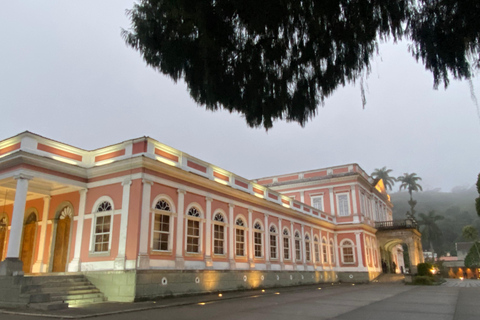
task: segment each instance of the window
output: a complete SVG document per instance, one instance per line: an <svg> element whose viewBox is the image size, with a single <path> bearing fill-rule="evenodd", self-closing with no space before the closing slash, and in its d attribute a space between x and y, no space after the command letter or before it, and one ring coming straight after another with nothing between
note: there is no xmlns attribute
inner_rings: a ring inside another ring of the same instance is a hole
<svg viewBox="0 0 480 320"><path fill-rule="evenodd" d="M339 194L338 196L337 194L338 211L338 215L341 216L348 216L349 214L349 205L348 194Z"/></svg>
<svg viewBox="0 0 480 320"><path fill-rule="evenodd" d="M163 251L167 251L171 248L169 247L170 231L170 216L171 206L167 201L163 200L159 200L155 206L155 210L161 211L159 212L155 211L154 215L153 238L153 244L152 246L153 250Z"/></svg>
<svg viewBox="0 0 480 320"><path fill-rule="evenodd" d="M324 211L323 204L323 196L312 196L311 199L312 207L313 207L319 210Z"/></svg>
<svg viewBox="0 0 480 320"><path fill-rule="evenodd" d="M360 195L360 209L363 216L366 216L367 215L365 209L365 194L362 192Z"/></svg>
<svg viewBox="0 0 480 320"><path fill-rule="evenodd" d="M311 258L310 257L310 237L307 233L305 236L305 260L308 262L310 262Z"/></svg>
<svg viewBox="0 0 480 320"><path fill-rule="evenodd" d="M290 258L290 252L289 248L290 240L288 229L285 228L283 231L283 244L284 258L285 260L289 260Z"/></svg>
<svg viewBox="0 0 480 320"><path fill-rule="evenodd" d="M334 246L333 241L334 240L330 239L329 247L330 253L330 260L331 264L334 264L335 262L335 253L334 249L335 250Z"/></svg>
<svg viewBox="0 0 480 320"><path fill-rule="evenodd" d="M366 240L366 255L367 265L371 265L371 252L370 241L368 237Z"/></svg>
<svg viewBox="0 0 480 320"><path fill-rule="evenodd" d="M112 204L108 201L103 201L97 206L95 216L94 240L93 251L96 253L108 252L110 243L110 236L112 220L112 213L113 209Z"/></svg>
<svg viewBox="0 0 480 320"><path fill-rule="evenodd" d="M200 253L200 221L201 213L196 207L192 207L188 210L187 215L187 253Z"/></svg>
<svg viewBox="0 0 480 320"><path fill-rule="evenodd" d="M320 263L321 262L320 257L320 246L318 237L315 236L314 239L314 243L315 261L316 263Z"/></svg>
<svg viewBox="0 0 480 320"><path fill-rule="evenodd" d="M346 240L341 243L342 256L342 262L345 264L351 264L355 263L354 255L353 244L351 241L347 240Z"/></svg>
<svg viewBox="0 0 480 320"><path fill-rule="evenodd" d="M224 216L220 213L216 213L213 220L213 229L214 227L213 233L214 237L213 241L214 253L216 255L224 255L225 253L224 245L225 243L225 221Z"/></svg>
<svg viewBox="0 0 480 320"><path fill-rule="evenodd" d="M244 221L240 218L239 217L236 221L235 236L236 234L236 256L241 256L241 257L245 256L245 228L244 230L245 225Z"/></svg>
<svg viewBox="0 0 480 320"><path fill-rule="evenodd" d="M277 259L277 231L276 227L272 225L269 230L270 232L270 258L273 259Z"/></svg>
<svg viewBox="0 0 480 320"><path fill-rule="evenodd" d="M300 235L298 231L296 231L295 234L295 240L294 238L295 244L295 258L297 261L301 260L301 239Z"/></svg>
<svg viewBox="0 0 480 320"><path fill-rule="evenodd" d="M260 223L258 222L257 221L254 225L254 254L256 258L260 258L263 256L262 241L262 227Z"/></svg>
<svg viewBox="0 0 480 320"><path fill-rule="evenodd" d="M323 263L328 263L327 245L325 238L323 238L322 241L322 249Z"/></svg>

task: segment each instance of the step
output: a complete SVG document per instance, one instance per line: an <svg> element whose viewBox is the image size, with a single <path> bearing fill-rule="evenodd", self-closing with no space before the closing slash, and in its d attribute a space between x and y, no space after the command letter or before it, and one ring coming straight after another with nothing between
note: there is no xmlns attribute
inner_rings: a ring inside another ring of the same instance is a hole
<svg viewBox="0 0 480 320"><path fill-rule="evenodd" d="M104 297L102 293L98 292L94 293L77 294L63 295L50 295L50 301L58 301L77 300L81 300L93 298L102 298Z"/></svg>
<svg viewBox="0 0 480 320"><path fill-rule="evenodd" d="M28 304L28 308L38 310L59 310L68 308L69 304L62 301L50 301L52 302L32 303Z"/></svg>
<svg viewBox="0 0 480 320"><path fill-rule="evenodd" d="M42 286L34 286L24 287L22 291L24 293L31 293L29 294L38 293L66 293L75 291L93 290L97 290L97 289L94 285L90 284L87 285L63 287L50 286L46 287Z"/></svg>
<svg viewBox="0 0 480 320"><path fill-rule="evenodd" d="M97 297L99 298L95 298L76 300L67 300L63 302L68 303L69 307L73 307L91 304L97 303L101 303L106 301L104 297Z"/></svg>

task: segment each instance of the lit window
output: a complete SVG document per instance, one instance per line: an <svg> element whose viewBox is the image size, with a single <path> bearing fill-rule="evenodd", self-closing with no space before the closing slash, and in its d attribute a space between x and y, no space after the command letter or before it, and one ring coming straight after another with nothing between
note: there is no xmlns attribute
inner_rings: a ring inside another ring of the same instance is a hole
<svg viewBox="0 0 480 320"><path fill-rule="evenodd" d="M236 221L235 236L236 234L236 256L241 256L241 257L245 256L245 229L244 231L245 224L243 220L239 218Z"/></svg>
<svg viewBox="0 0 480 320"><path fill-rule="evenodd" d="M310 237L307 233L307 235L305 235L305 260L308 262L310 262L311 258L309 257L311 256L310 251Z"/></svg>
<svg viewBox="0 0 480 320"><path fill-rule="evenodd" d="M262 227L260 223L256 222L254 225L254 253L256 258L260 258L263 256L262 239Z"/></svg>
<svg viewBox="0 0 480 320"><path fill-rule="evenodd" d="M297 261L301 260L301 238L299 232L297 232L299 231L295 232L295 258Z"/></svg>
<svg viewBox="0 0 480 320"><path fill-rule="evenodd" d="M334 240L330 239L329 247L330 253L330 260L331 264L334 264L335 262L335 254L333 241Z"/></svg>
<svg viewBox="0 0 480 320"><path fill-rule="evenodd" d="M325 238L323 238L322 241L322 249L323 263L328 263L327 245Z"/></svg>
<svg viewBox="0 0 480 320"><path fill-rule="evenodd" d="M170 214L171 208L169 203L165 200L161 200L156 203L155 208L157 210L159 210L163 213L155 212L154 216L153 237L153 250L165 251L169 251L170 226Z"/></svg>
<svg viewBox="0 0 480 320"><path fill-rule="evenodd" d="M200 253L200 219L201 215L199 210L195 207L191 207L188 211L187 216L187 253Z"/></svg>
<svg viewBox="0 0 480 320"><path fill-rule="evenodd" d="M341 195L337 195L338 208L338 212L339 216L348 216L349 214L349 206L348 195L346 194L339 194Z"/></svg>
<svg viewBox="0 0 480 320"><path fill-rule="evenodd" d="M289 246L290 242L288 229L285 228L283 231L283 244L284 258L285 260L289 260L290 258L290 251Z"/></svg>
<svg viewBox="0 0 480 320"><path fill-rule="evenodd" d="M312 196L311 200L312 206L313 207L319 210L324 211L323 204L323 196Z"/></svg>
<svg viewBox="0 0 480 320"><path fill-rule="evenodd" d="M318 237L315 236L314 239L314 245L315 257L315 261L316 263L320 263L320 246Z"/></svg>
<svg viewBox="0 0 480 320"><path fill-rule="evenodd" d="M214 249L214 254L219 255L224 255L225 253L224 245L225 241L225 220L223 215L219 213L217 213L214 217L213 221L214 235L214 241L213 245Z"/></svg>
<svg viewBox="0 0 480 320"><path fill-rule="evenodd" d="M351 264L355 263L354 250L353 244L351 241L347 240L341 244L342 256L342 262L345 264Z"/></svg>
<svg viewBox="0 0 480 320"><path fill-rule="evenodd" d="M112 210L113 208L110 202L104 201L98 205L96 209L96 213L94 233L94 252L98 253L105 252L109 251L110 238L112 219Z"/></svg>
<svg viewBox="0 0 480 320"><path fill-rule="evenodd" d="M270 258L273 259L277 259L277 232L276 227L272 225L270 228Z"/></svg>

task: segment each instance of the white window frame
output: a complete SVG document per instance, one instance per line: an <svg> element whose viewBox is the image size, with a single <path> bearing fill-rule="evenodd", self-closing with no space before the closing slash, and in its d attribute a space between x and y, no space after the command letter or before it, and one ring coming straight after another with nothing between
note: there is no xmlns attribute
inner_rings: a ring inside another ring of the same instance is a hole
<svg viewBox="0 0 480 320"><path fill-rule="evenodd" d="M264 230L263 225L260 220L256 220L253 224L253 250L254 250L253 254L254 258L258 259L262 259L264 256L264 245L263 241L264 235ZM257 240L256 236L257 234L259 235L260 243L260 256L257 256L257 247L258 245L256 241ZM260 229L256 228L257 225L260 226Z"/></svg>
<svg viewBox="0 0 480 320"><path fill-rule="evenodd" d="M278 260L279 258L279 253L280 255L278 243L279 235L277 226L273 224L271 224L269 228L269 250L270 260ZM272 257L272 247L276 248L275 249L275 257ZM275 241L272 242L271 236L275 236ZM271 232L272 226L275 230L275 232Z"/></svg>
<svg viewBox="0 0 480 320"><path fill-rule="evenodd" d="M350 212L350 196L348 192L344 192L346 193L337 193L336 196L338 212L338 216L341 217L347 217L351 215ZM344 208L342 209L343 206L341 206L340 197L343 197L346 196L346 209L346 214L343 212L342 211L345 210Z"/></svg>
<svg viewBox="0 0 480 320"><path fill-rule="evenodd" d="M332 265L335 264L336 259L335 252L335 248L333 239L330 238L329 242L329 246L330 262Z"/></svg>
<svg viewBox="0 0 480 320"><path fill-rule="evenodd" d="M323 194L319 195L318 194L316 195L312 195L310 196L311 200L311 206L323 212L324 210L324 198ZM321 202L321 206L319 207L315 206L315 200L320 200Z"/></svg>
<svg viewBox="0 0 480 320"><path fill-rule="evenodd" d="M322 243L321 241L322 247L322 263L325 264L329 264L329 259L328 244L325 237L322 237Z"/></svg>
<svg viewBox="0 0 480 320"><path fill-rule="evenodd" d="M309 233L306 233L304 238L305 254L305 260L306 262L310 262L312 261L311 256L311 241Z"/></svg>
<svg viewBox="0 0 480 320"><path fill-rule="evenodd" d="M373 262L373 260L371 254L371 248L370 239L367 237L365 241L366 243L365 247L366 251L366 254L367 266L372 265L371 262Z"/></svg>
<svg viewBox="0 0 480 320"><path fill-rule="evenodd" d="M113 199L108 196L102 196L97 199L92 208L91 239L90 237L89 254L92 255L109 256L111 251L112 238L113 230L113 225L114 215L120 210L115 210L114 205ZM103 217L105 216L110 216L110 222L108 250L106 251L95 251L96 237L96 231L97 217ZM113 210L99 212L98 207L104 202L109 202Z"/></svg>
<svg viewBox="0 0 480 320"><path fill-rule="evenodd" d="M290 233L288 229L288 228L285 227L282 232L282 244L283 256L284 260L290 261L291 259L290 240ZM285 252L287 253L288 257L286 257Z"/></svg>
<svg viewBox="0 0 480 320"><path fill-rule="evenodd" d="M173 218L177 216L174 203L172 199L166 195L158 195L154 200L152 204L151 211L151 217L152 221L151 226L150 249L151 247L152 252L172 252L173 246L174 219ZM169 216L169 226L168 239L167 250L154 249L154 236L155 232L163 233L160 231L155 231L155 219L157 215L165 215ZM170 211L161 210L156 208L157 203L163 200L168 203L169 207L170 207Z"/></svg>
<svg viewBox="0 0 480 320"><path fill-rule="evenodd" d="M235 248L234 249L235 257L243 258L247 257L247 231L248 231L246 219L242 216L238 216L235 218L234 231ZM243 245L243 253L242 255L238 254L237 253L237 243L242 243ZM239 242L237 239L237 230L242 231L243 235L243 242ZM242 225L237 225L238 221L242 221Z"/></svg>
<svg viewBox="0 0 480 320"><path fill-rule="evenodd" d="M214 256L223 257L227 255L227 245L226 247L227 239L228 222L226 216L226 215L223 211L219 210L218 210L214 212L212 219L212 248L213 248L212 252ZM215 240L218 240L215 236L215 226L219 226L223 227L223 254L215 253ZM223 222L215 220L216 215L221 215L223 218Z"/></svg>
<svg viewBox="0 0 480 320"><path fill-rule="evenodd" d="M321 256L321 247L319 238L316 236L314 236L314 253L315 263L320 264L322 263Z"/></svg>
<svg viewBox="0 0 480 320"><path fill-rule="evenodd" d="M354 242L350 239L344 239L340 244L341 252L341 256L342 264L348 264L352 265L356 264L355 247L355 246ZM351 262L345 262L345 254L344 249L346 249L347 248L351 248L352 252L351 256L352 256L353 261ZM352 245L346 245L347 242L351 244Z"/></svg>
<svg viewBox="0 0 480 320"><path fill-rule="evenodd" d="M185 214L184 237L185 245L184 247L186 255L201 255L203 252L203 231L204 213L202 207L197 203L191 203L187 208ZM199 229L198 252L191 252L187 250L188 246L188 221L198 221ZM195 208L199 213L199 217L195 217L188 214L191 208Z"/></svg>
<svg viewBox="0 0 480 320"><path fill-rule="evenodd" d="M299 231L297 229L294 234L295 255L295 260L298 262L302 261L302 239Z"/></svg>

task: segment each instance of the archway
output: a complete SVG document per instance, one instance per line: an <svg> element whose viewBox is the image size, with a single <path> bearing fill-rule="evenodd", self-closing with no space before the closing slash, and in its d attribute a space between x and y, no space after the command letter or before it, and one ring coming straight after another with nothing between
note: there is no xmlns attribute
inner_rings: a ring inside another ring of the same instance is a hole
<svg viewBox="0 0 480 320"><path fill-rule="evenodd" d="M31 271L33 259L35 243L35 239L37 223L37 216L35 212L31 212L27 217L25 221L23 233L22 249L21 254L21 260L23 263L23 273L30 273Z"/></svg>
<svg viewBox="0 0 480 320"><path fill-rule="evenodd" d="M53 255L52 272L63 272L67 271L67 262L69 251L70 238L72 221L73 217L73 210L71 205L68 204L61 207L56 216L55 222L56 222L54 246L53 249Z"/></svg>

